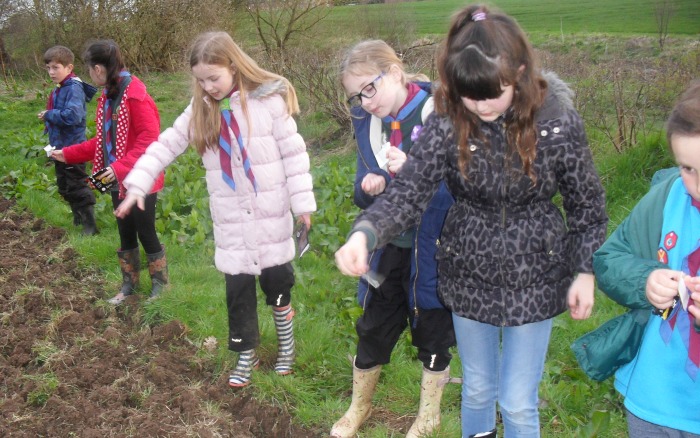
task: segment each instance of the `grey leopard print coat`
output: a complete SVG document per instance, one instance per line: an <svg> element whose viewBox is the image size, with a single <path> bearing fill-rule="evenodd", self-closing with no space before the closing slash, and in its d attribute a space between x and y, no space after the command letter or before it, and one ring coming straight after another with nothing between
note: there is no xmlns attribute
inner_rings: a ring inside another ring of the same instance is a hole
<svg viewBox="0 0 700 438"><path fill-rule="evenodd" d="M451 121L446 117L434 115L429 119L403 168L387 191L359 216L354 229L366 231L377 246L382 246L404 229L414 225L441 180L445 180L456 201L449 212L443 227L438 254L439 270L439 293L447 308L462 317L498 326L514 326L545 320L561 313L567 309L566 294L576 272L592 273L592 254L606 238L607 217L605 209L605 193L597 174L580 117L573 107L570 90L554 73L546 73L549 90L544 106L537 113L538 144L534 168L537 178L535 186L523 172L517 155L506 165L503 120L481 124L487 143L474 139L469 146L473 151L467 179L462 176L457 166L458 153ZM553 200L558 191L561 195L566 221Z"/></svg>

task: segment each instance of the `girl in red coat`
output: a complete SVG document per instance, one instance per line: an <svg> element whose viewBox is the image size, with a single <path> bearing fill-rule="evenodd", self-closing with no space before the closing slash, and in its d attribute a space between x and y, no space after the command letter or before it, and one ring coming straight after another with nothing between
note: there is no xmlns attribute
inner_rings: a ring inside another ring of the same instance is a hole
<svg viewBox="0 0 700 438"><path fill-rule="evenodd" d="M88 66L91 79L95 84L105 88L97 103L96 122L97 135L92 139L53 152L53 159L70 164L93 161L93 170L101 173L100 182L113 185L108 190L111 195L114 208L118 207L124 198L125 190L122 182L147 147L158 138L160 131L160 122L157 108L143 82L126 70L119 48L113 40L99 40L89 45L83 57ZM119 304L135 291L139 282L140 259L139 240L146 254L152 283L151 297L156 297L167 283L167 268L164 248L160 242L155 229L155 208L158 191L162 190L164 177L161 173L149 195L145 198L145 210L135 209L128 215L117 219L121 247L117 252L123 279L119 293L108 301L112 304Z"/></svg>

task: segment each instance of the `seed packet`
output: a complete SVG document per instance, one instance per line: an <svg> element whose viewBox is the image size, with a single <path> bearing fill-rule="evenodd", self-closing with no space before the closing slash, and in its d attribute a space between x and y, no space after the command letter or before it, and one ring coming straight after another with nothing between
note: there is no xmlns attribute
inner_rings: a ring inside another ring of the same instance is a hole
<svg viewBox="0 0 700 438"><path fill-rule="evenodd" d="M91 185L97 190L101 193L105 193L110 190L117 185L116 179L108 180L105 176L106 171L107 173L108 168L104 168L90 175L88 179Z"/></svg>
<svg viewBox="0 0 700 438"><path fill-rule="evenodd" d="M308 233L309 231L305 223L302 222L298 224L295 230L295 236L297 248L297 257L300 258L309 250L310 246L308 238Z"/></svg>

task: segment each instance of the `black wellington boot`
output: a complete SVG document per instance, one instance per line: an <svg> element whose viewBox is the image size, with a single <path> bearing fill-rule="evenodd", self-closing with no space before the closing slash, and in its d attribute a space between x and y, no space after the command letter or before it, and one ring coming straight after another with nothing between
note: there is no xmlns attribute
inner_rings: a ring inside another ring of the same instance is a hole
<svg viewBox="0 0 700 438"><path fill-rule="evenodd" d="M83 234L89 236L97 234L99 232L97 228L94 213L94 205L88 205L78 209L78 213L80 217L83 228Z"/></svg>

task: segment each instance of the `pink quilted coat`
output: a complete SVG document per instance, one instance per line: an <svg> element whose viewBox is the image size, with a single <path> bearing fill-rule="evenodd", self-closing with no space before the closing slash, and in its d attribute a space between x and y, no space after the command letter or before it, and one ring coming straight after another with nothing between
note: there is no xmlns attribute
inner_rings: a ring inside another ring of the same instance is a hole
<svg viewBox="0 0 700 438"><path fill-rule="evenodd" d="M239 91L230 98L232 112L238 122L258 187L257 194L244 172L240 151L236 144L232 148L232 167L236 190L232 190L222 179L218 147L214 150L208 148L202 157L205 169L215 241L215 264L218 270L228 274L260 274L262 269L291 261L295 254L292 213L297 216L314 212L316 208L310 171L310 161L303 138L298 134L296 123L287 113L285 101L279 93L284 92L284 83L272 82L260 86L247 95L249 126L240 106ZM192 111L191 103L174 123L173 127L166 129L138 161L124 182L128 192L140 195L147 193L162 170L187 149L190 139L189 127Z"/></svg>

